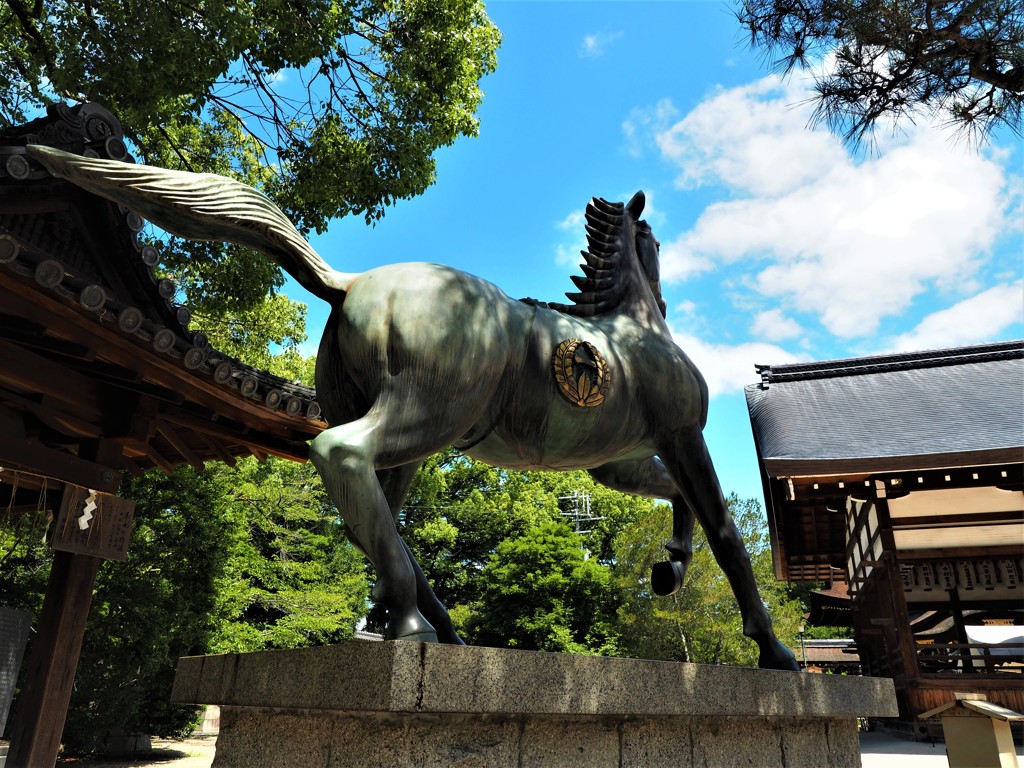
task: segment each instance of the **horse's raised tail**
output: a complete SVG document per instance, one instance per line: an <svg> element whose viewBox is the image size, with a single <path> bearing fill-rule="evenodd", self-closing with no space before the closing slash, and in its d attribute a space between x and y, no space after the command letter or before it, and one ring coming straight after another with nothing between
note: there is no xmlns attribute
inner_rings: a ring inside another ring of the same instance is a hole
<svg viewBox="0 0 1024 768"><path fill-rule="evenodd" d="M222 176L169 170L156 167L80 156L40 145L28 145L25 152L53 173L89 191L129 208L170 233L193 240L226 241L253 248L267 255L311 293L331 303L340 303L354 275L339 272L330 267L310 246L279 208L263 195L242 183Z"/></svg>

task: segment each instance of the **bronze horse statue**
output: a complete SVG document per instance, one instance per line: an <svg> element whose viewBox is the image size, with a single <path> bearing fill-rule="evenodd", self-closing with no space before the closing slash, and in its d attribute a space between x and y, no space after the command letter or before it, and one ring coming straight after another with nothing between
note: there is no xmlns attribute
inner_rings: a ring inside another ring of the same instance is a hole
<svg viewBox="0 0 1024 768"><path fill-rule="evenodd" d="M55 174L136 211L169 232L192 239L232 241L264 252L332 309L319 349L316 370L317 395L329 427L311 442L310 454L352 537L377 570L373 598L388 608L388 639L461 643L444 608L394 525L415 471L428 456L452 444L481 461L512 469L587 469L597 481L619 491L672 501L674 518L669 561L656 569L653 587L662 595L678 589L691 556L693 517L700 519L715 556L729 580L742 613L744 634L759 644L761 668L799 669L793 654L777 639L757 589L745 546L730 515L702 434L708 412L708 389L700 373L671 337L659 284L658 242L641 216L645 201L641 192L626 204L593 199L586 209L588 246L571 305L512 300L493 284L452 268L429 263L399 263L356 274L338 273L316 254L279 209L260 193L230 179L76 156L32 145L26 151Z"/></svg>

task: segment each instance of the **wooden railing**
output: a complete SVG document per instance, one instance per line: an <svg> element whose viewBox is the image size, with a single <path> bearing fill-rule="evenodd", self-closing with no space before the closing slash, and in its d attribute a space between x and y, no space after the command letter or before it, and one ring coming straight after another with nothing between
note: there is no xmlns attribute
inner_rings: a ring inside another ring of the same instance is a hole
<svg viewBox="0 0 1024 768"><path fill-rule="evenodd" d="M925 674L957 675L965 673L1013 674L1018 675L1024 674L1024 647L1019 643L945 643L937 644L916 642L916 652L920 673Z"/></svg>

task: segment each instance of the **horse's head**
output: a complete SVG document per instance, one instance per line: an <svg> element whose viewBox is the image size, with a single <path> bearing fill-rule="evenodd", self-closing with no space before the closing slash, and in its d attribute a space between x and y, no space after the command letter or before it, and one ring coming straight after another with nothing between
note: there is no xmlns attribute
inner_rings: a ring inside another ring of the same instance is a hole
<svg viewBox="0 0 1024 768"><path fill-rule="evenodd" d="M634 244L636 256L640 267L645 275L649 287L663 318L667 313L667 307L661 292L660 281L660 243L654 235L648 223L640 218L645 205L645 194L639 190L626 205L626 210L633 222L634 230Z"/></svg>
<svg viewBox="0 0 1024 768"><path fill-rule="evenodd" d="M610 202L594 197L587 206L585 215L588 249L581 252L585 262L581 265L584 275L570 276L580 291L566 294L573 304L548 304L551 308L579 317L592 317L613 312L625 312L638 317L657 312L664 318L666 310L660 287L659 245L647 223L640 219L645 203L644 192L638 192L627 204Z"/></svg>

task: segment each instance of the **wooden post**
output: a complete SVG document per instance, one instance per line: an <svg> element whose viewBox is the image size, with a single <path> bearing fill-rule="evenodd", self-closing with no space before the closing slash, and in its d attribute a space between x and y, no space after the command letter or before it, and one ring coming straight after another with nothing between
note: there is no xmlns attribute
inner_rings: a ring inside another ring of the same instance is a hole
<svg viewBox="0 0 1024 768"><path fill-rule="evenodd" d="M89 554L55 550L43 607L38 622L38 631L31 652L24 689L18 699L6 768L49 768L56 763L89 613L97 574L102 558ZM80 444L79 457L113 468L119 464L122 448L116 441L99 439ZM72 491L66 486L64 493Z"/></svg>
<svg viewBox="0 0 1024 768"><path fill-rule="evenodd" d="M56 762L82 644L100 558L85 555L55 551L43 607L38 624L39 630L33 645L24 688L20 696L11 735L11 745L6 764L7 768L48 768Z"/></svg>

